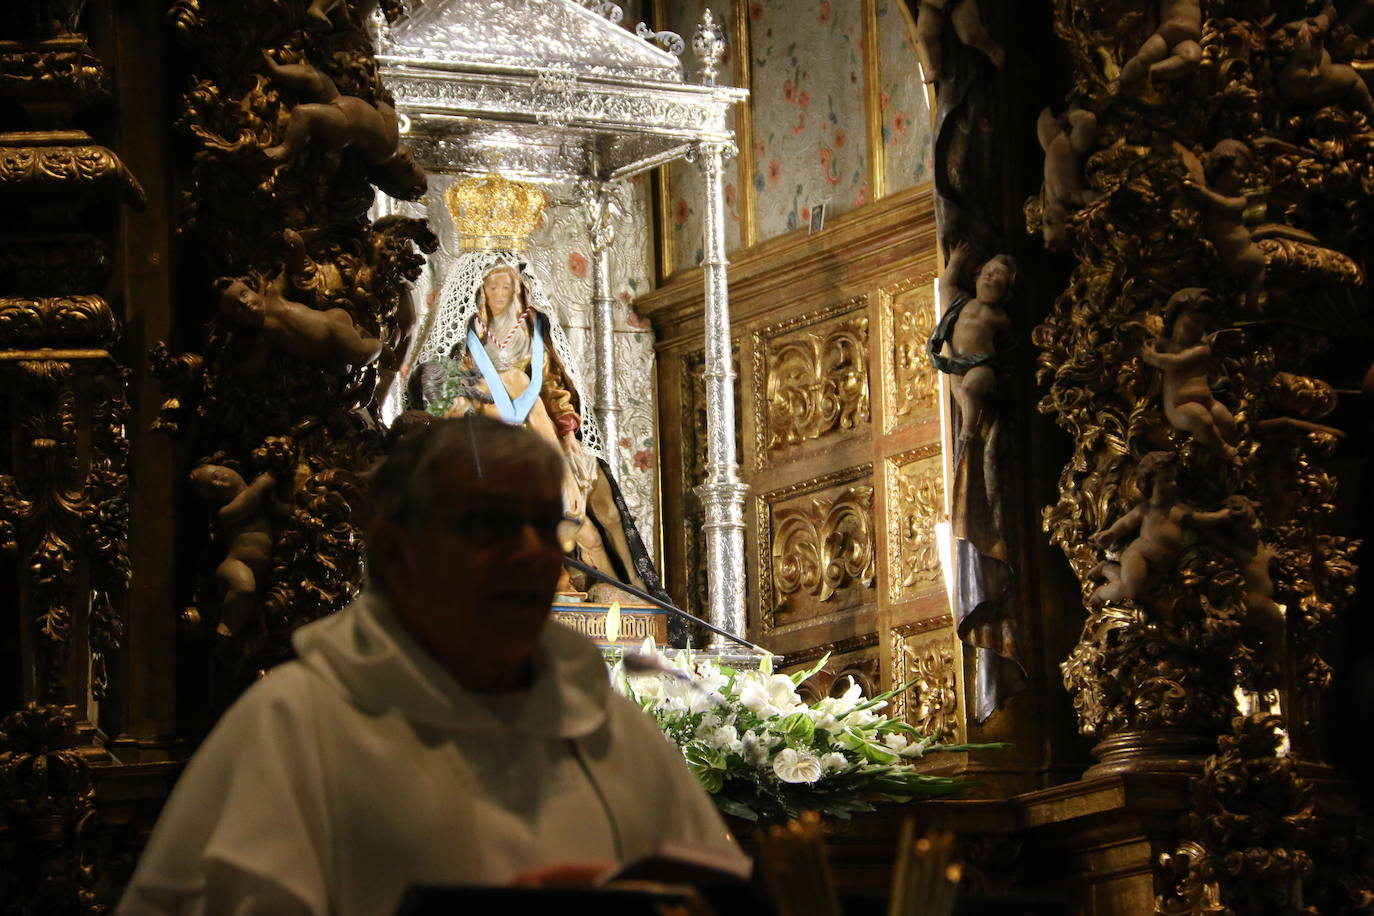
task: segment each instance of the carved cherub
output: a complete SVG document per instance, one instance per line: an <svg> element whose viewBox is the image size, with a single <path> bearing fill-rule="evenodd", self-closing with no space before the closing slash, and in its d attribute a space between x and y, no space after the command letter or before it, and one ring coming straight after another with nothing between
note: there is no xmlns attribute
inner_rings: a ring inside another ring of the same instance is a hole
<svg viewBox="0 0 1374 916"><path fill-rule="evenodd" d="M1152 80L1180 80L1196 70L1202 59L1201 37L1202 15L1199 0L1159 0L1159 26L1133 57L1122 66L1119 76L1108 88L1111 93L1134 88L1148 77Z"/></svg>
<svg viewBox="0 0 1374 916"><path fill-rule="evenodd" d="M1219 142L1206 156L1200 167L1195 160L1188 163L1193 175L1183 180L1183 187L1203 205L1206 227L1223 269L1230 275L1243 281L1246 286L1245 308L1256 312L1262 303L1266 281L1266 259L1262 249L1257 246L1243 220L1247 199L1241 188L1241 173L1248 167L1251 157L1249 148L1238 140L1226 139Z"/></svg>
<svg viewBox="0 0 1374 916"><path fill-rule="evenodd" d="M307 21L307 27L319 30L329 30L333 25L330 15L337 9L342 9L347 17L347 4L342 0L312 0L305 14Z"/></svg>
<svg viewBox="0 0 1374 916"><path fill-rule="evenodd" d="M1003 304L1012 295L1017 276L1016 262L1008 255L996 255L982 264L976 275L974 295L970 295L958 286L958 279L967 266L972 247L964 241L954 248L941 280L941 299L949 305L927 344L932 363L939 370L955 376L953 393L963 416L957 442L962 446L982 435L987 402L997 380L997 338L1011 328L1011 319Z"/></svg>
<svg viewBox="0 0 1374 916"><path fill-rule="evenodd" d="M1223 507L1229 514L1230 521L1227 526L1204 530L1205 540L1236 562L1244 582L1247 621L1259 632L1261 655L1272 668L1281 665L1285 628L1285 609L1273 599L1274 586L1270 570L1277 551L1260 540L1261 526L1255 510L1255 503L1247 497L1237 494L1224 500Z"/></svg>
<svg viewBox="0 0 1374 916"><path fill-rule="evenodd" d="M240 629L253 610L260 577L267 567L273 544L272 527L268 509L268 499L276 481L271 473L262 473L249 485L238 472L226 466L214 464L203 464L191 472L190 481L196 496L221 506L217 513L217 524L222 538L227 544L225 557L216 569L216 577L222 587L221 618L216 631L225 636L231 636Z"/></svg>
<svg viewBox="0 0 1374 916"><path fill-rule="evenodd" d="M250 368L261 368L268 352L273 346L299 359L324 361L338 368L366 365L376 358L382 349L382 342L376 338L364 336L344 309L317 310L286 298L284 291L288 283L295 283L295 275L289 268L269 281L261 293L242 278L220 277L214 283L219 292L221 309L232 322L259 330L249 362ZM295 234L287 230L288 239Z"/></svg>
<svg viewBox="0 0 1374 916"><path fill-rule="evenodd" d="M934 84L939 77L943 61L941 45L946 20L952 25L959 41L985 54L998 69L1002 67L1005 53L1003 48L993 39L983 23L977 0L921 0L916 25L916 40L925 83Z"/></svg>
<svg viewBox="0 0 1374 916"><path fill-rule="evenodd" d="M1336 17L1334 8L1328 4L1321 14L1287 23L1270 36L1274 50L1289 55L1277 75L1276 86L1281 97L1300 104L1315 105L1344 101L1368 116L1374 117L1374 100L1359 73L1349 65L1334 63L1324 45L1326 35Z"/></svg>
<svg viewBox="0 0 1374 916"><path fill-rule="evenodd" d="M1180 552L1184 527L1205 528L1223 524L1233 516L1229 510L1201 514L1178 501L1179 489L1177 482L1178 460L1173 452L1157 451L1143 456L1134 476L1144 499L1111 525L1093 534L1094 543L1105 548L1133 533L1135 537L1121 550L1119 561L1104 560L1088 573L1088 578L1104 581L1089 597L1088 604L1095 608L1109 602L1128 600L1137 601L1150 592L1173 567Z"/></svg>
<svg viewBox="0 0 1374 916"><path fill-rule="evenodd" d="M1063 251L1068 245L1068 221L1071 211L1093 203L1099 197L1098 193L1085 185L1082 179L1083 161L1097 137L1097 118L1092 112L1073 108L1063 117L1056 117L1048 106L1038 117L1037 128L1040 143L1045 153L1041 196L1042 208L1041 221L1045 244L1050 250Z"/></svg>
<svg viewBox="0 0 1374 916"><path fill-rule="evenodd" d="M1191 434L1204 447L1232 463L1238 458L1234 443L1237 438L1236 422L1227 407L1213 397L1209 380L1214 335L1205 333L1211 323L1216 304L1207 290L1198 288L1186 288L1175 293L1166 305L1165 320L1165 336L1145 343L1140 359L1161 371L1163 378L1163 406L1165 417L1174 428Z"/></svg>
<svg viewBox="0 0 1374 916"><path fill-rule="evenodd" d="M326 74L307 64L281 65L264 51L267 69L275 80L310 97L314 101L295 105L280 144L263 151L272 160L287 160L300 153L313 139L334 150L349 148L357 152L371 169L374 183L392 197L409 200L418 199L428 187L425 174L413 161L408 150L400 144L397 118L391 106L380 99L374 105L358 97L342 95L335 84Z"/></svg>

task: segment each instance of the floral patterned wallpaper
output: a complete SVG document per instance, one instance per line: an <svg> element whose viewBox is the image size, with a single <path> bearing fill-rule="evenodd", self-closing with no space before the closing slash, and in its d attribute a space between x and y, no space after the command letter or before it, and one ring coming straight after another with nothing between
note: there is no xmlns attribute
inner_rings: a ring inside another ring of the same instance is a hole
<svg viewBox="0 0 1374 916"><path fill-rule="evenodd" d="M761 241L807 225L812 205L826 203L828 219L872 200L867 177L861 4L855 0L749 0L751 88L753 93L755 181L758 208L757 223Z"/></svg>
<svg viewBox="0 0 1374 916"><path fill-rule="evenodd" d="M702 232L704 182L696 163L678 161L668 166L668 212L665 217L670 235L673 264L669 265L673 271L697 266L702 258L703 245ZM689 46L682 57L688 81L695 82L697 61L690 48L691 38L704 10L709 6L719 22L728 25L734 15L733 2L709 3L705 0L689 0L674 6L666 15L666 25L660 26L682 35ZM732 160L726 171L726 252L737 250L741 245L741 215L737 183L738 170ZM728 42L721 66L722 82L733 82L729 75L733 72L735 48ZM731 113L730 127L735 130L735 114Z"/></svg>
<svg viewBox="0 0 1374 916"><path fill-rule="evenodd" d="M886 193L890 194L929 180L932 151L928 97L918 75L913 25L905 4L899 0L877 0L876 12L881 88L880 107L884 153L884 180Z"/></svg>
<svg viewBox="0 0 1374 916"><path fill-rule="evenodd" d="M870 202L864 84L862 4L857 0L737 0L746 3L751 46L749 58L754 147L740 154L752 156L759 242L808 225L812 204L827 202L829 218ZM926 94L919 80L912 19L902 0L877 0L875 19L878 42L885 192L890 194L930 180L930 116ZM701 257L701 179L694 164L679 162L668 167L669 211L664 217L674 256L668 272L697 266ZM689 39L706 6L726 24L734 14L733 3L682 0L666 4L664 26ZM735 169L726 188L728 252L741 246L741 219ZM684 58L690 80L695 62L689 49ZM724 67L727 79L732 70L730 46Z"/></svg>

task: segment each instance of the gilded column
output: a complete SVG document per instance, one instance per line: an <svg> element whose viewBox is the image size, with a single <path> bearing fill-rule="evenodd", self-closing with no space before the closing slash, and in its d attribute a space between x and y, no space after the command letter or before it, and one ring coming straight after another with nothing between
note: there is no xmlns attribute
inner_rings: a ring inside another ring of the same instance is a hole
<svg viewBox="0 0 1374 916"><path fill-rule="evenodd" d="M109 687L108 663L120 646L129 579L128 512L127 371L117 359L124 334L118 306L109 293L115 219L120 202L142 207L143 190L116 153L80 127L80 116L109 103L109 75L82 31L84 1L12 0L0 12L0 98L5 112L23 111L15 123L0 122L0 211L6 218L0 245L0 548L0 590L5 596L0 643L10 647L18 671L5 668L10 690L1 695L18 707L0 714L0 898L15 912L94 912L94 887L100 875L88 828L96 815L92 764L110 763L106 736L120 725L101 709Z"/></svg>

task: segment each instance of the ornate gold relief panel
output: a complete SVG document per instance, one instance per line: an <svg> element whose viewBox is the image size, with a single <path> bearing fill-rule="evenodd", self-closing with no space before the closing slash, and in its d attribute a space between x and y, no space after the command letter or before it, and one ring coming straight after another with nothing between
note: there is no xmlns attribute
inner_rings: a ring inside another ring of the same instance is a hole
<svg viewBox="0 0 1374 916"><path fill-rule="evenodd" d="M892 668L891 675L893 686L917 679L911 689L895 699L893 713L926 734L940 733L948 743L964 742L966 735L961 698L961 673L952 616L944 614L934 618L896 627L890 631Z"/></svg>
<svg viewBox="0 0 1374 916"><path fill-rule="evenodd" d="M871 421L868 371L869 329L866 295L820 310L759 329L754 336L754 378L756 429L756 466L761 469L791 458L799 446L814 440L827 440L863 429Z"/></svg>
<svg viewBox="0 0 1374 916"><path fill-rule="evenodd" d="M943 513L943 485L941 450L938 442L924 446L886 459L887 527L888 566L890 579L889 595L894 603L939 590L943 587L935 528Z"/></svg>
<svg viewBox="0 0 1374 916"><path fill-rule="evenodd" d="M759 591L764 633L802 623L816 623L859 605L873 602L876 576L876 546L874 534L874 494L871 477L872 464L862 465L760 495L757 501L759 528Z"/></svg>
<svg viewBox="0 0 1374 916"><path fill-rule="evenodd" d="M919 276L880 293L880 353L882 362L883 428L886 433L898 427L936 418L938 406L938 382L936 373L926 354L926 346L936 321L934 273Z"/></svg>

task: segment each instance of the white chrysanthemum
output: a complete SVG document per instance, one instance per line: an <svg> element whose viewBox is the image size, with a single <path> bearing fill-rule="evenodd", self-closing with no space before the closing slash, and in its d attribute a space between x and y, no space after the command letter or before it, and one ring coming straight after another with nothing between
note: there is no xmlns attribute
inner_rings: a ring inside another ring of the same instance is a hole
<svg viewBox="0 0 1374 916"><path fill-rule="evenodd" d="M831 752L822 756L820 762L825 773L835 772L846 768L850 763L843 754L838 752Z"/></svg>
<svg viewBox="0 0 1374 916"><path fill-rule="evenodd" d="M741 754L743 747L742 742L735 727L731 725L723 725L711 731L703 740L709 745L726 754Z"/></svg>
<svg viewBox="0 0 1374 916"><path fill-rule="evenodd" d="M785 747L775 757L773 763L774 772L782 781L790 783L813 783L821 778L823 771L821 761L808 752Z"/></svg>
<svg viewBox="0 0 1374 916"><path fill-rule="evenodd" d="M752 766L759 766L766 762L768 755L768 747L757 733L751 730L746 732L741 738L742 755Z"/></svg>

